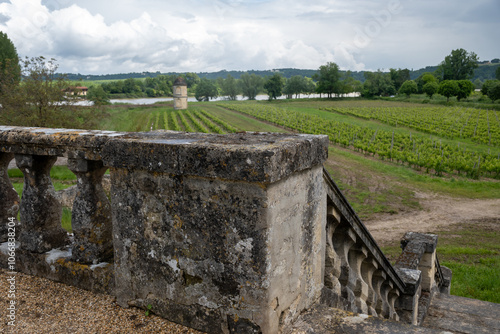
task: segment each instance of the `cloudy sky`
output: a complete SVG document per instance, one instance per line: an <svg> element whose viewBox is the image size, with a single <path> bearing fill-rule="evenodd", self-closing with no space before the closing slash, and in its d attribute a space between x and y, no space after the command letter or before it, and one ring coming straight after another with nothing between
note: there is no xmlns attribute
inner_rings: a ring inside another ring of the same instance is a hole
<svg viewBox="0 0 500 334"><path fill-rule="evenodd" d="M155 71L167 72L237 70L287 68L315 69L329 61L337 63L342 69L369 70L396 68L418 69L441 62L453 49L462 48L476 53L482 61L500 57L500 0L301 0L84 0L0 0L0 30L6 33L14 43L20 56L42 56L55 58L60 66L59 72L98 74Z"/></svg>

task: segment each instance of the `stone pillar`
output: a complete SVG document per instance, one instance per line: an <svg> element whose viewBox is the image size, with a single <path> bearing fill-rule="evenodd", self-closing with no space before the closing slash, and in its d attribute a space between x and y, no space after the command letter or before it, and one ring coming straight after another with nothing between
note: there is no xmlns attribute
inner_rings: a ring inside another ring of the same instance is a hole
<svg viewBox="0 0 500 334"><path fill-rule="evenodd" d="M397 268L396 270L405 283L405 291L397 300L395 306L398 314L401 321L414 325L418 325L418 304L421 293L421 271L417 270L402 268Z"/></svg>
<svg viewBox="0 0 500 334"><path fill-rule="evenodd" d="M52 249L64 246L67 240L67 234L61 226L62 207L56 196L55 191L50 176L50 171L57 158L56 156L24 155L16 154L15 156L17 165L24 174L24 186L20 210L21 224L22 228L19 239L21 243L21 248L29 251L41 253L46 252Z"/></svg>
<svg viewBox="0 0 500 334"><path fill-rule="evenodd" d="M436 256L435 247L431 252L425 252L422 257L419 264L418 268L422 273L422 289L429 292L435 290L436 286L435 280L436 268L435 264L436 262Z"/></svg>
<svg viewBox="0 0 500 334"><path fill-rule="evenodd" d="M77 176L77 194L73 205L72 216L72 229L74 236L74 241L72 254L73 260L84 263L101 262L109 260L113 257L111 206L102 186L102 178L107 169L101 161L95 161L80 159L68 159L68 168Z"/></svg>
<svg viewBox="0 0 500 334"><path fill-rule="evenodd" d="M165 133L161 138L119 139L108 142L101 155L105 165L110 166L116 293L118 305L127 306L151 307L152 312L179 323L210 333L279 333L280 324L287 324L320 299L325 275L325 240L327 204L322 165L326 158L328 143L327 136L258 134L237 134L220 137L202 134Z"/></svg>
<svg viewBox="0 0 500 334"><path fill-rule="evenodd" d="M8 153L0 153L0 228L0 243L7 241L7 224L11 218L14 218L16 229L16 235L19 234L18 228L19 224L17 220L17 216L19 209L20 199L11 182L8 176L8 166L10 162L14 157L14 154Z"/></svg>

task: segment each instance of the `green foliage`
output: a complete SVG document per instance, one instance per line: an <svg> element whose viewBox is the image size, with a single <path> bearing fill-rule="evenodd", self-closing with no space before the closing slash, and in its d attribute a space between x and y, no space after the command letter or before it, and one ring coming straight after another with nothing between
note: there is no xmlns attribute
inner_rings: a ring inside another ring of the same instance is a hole
<svg viewBox="0 0 500 334"><path fill-rule="evenodd" d="M3 111L0 115L0 123L27 126L35 126L63 128L94 128L99 120L101 114L92 109L75 107L74 103L78 97L73 91L69 82L62 75L56 75L57 65L55 59L47 60L43 57L25 58L22 64L23 83L14 87L6 94L2 94L2 101Z"/></svg>
<svg viewBox="0 0 500 334"><path fill-rule="evenodd" d="M195 92L195 96L198 101L208 101L212 98L214 98L218 96L218 90L215 84L210 80L204 78L196 85Z"/></svg>
<svg viewBox="0 0 500 334"><path fill-rule="evenodd" d="M124 80L105 81L103 82L98 81L93 83L96 85L100 85L107 94L117 97L151 97L168 96L172 95L172 87L173 83L177 77L175 76L158 75L156 78L145 78L144 80L132 78L128 78Z"/></svg>
<svg viewBox="0 0 500 334"><path fill-rule="evenodd" d="M150 305L149 303L145 312L145 316L147 317L150 316L152 307L151 303Z"/></svg>
<svg viewBox="0 0 500 334"><path fill-rule="evenodd" d="M423 92L430 98L432 98L433 95L437 93L439 88L439 84L435 81L430 81L432 82L427 82L423 87Z"/></svg>
<svg viewBox="0 0 500 334"><path fill-rule="evenodd" d="M284 85L284 80L282 76L278 73L275 73L274 75L268 78L267 79L263 87L267 92L270 100L272 99L276 99L282 95L282 93Z"/></svg>
<svg viewBox="0 0 500 334"><path fill-rule="evenodd" d="M307 91L307 84L308 84L306 80L303 76L297 75L298 76L294 76L287 80L283 90L283 92L286 96L290 98L291 96L296 95L297 98L299 94L300 94Z"/></svg>
<svg viewBox="0 0 500 334"><path fill-rule="evenodd" d="M459 80L457 82L459 89L456 95L457 96L457 100L460 101L461 99L465 99L469 97L472 92L474 91L474 87L473 83L469 80Z"/></svg>
<svg viewBox="0 0 500 334"><path fill-rule="evenodd" d="M316 89L317 93L323 94L327 94L330 99L333 94L341 94L340 74L338 65L332 62L329 62L325 65L320 66L318 73L313 76L313 79L317 81L317 85Z"/></svg>
<svg viewBox="0 0 500 334"><path fill-rule="evenodd" d="M500 99L500 80L486 80L483 84L481 91L482 94L487 96L493 101Z"/></svg>
<svg viewBox="0 0 500 334"><path fill-rule="evenodd" d="M478 67L478 59L477 55L473 52L468 52L463 49L455 49L457 50L452 50L451 54L445 57L444 61L440 65L439 69L442 75L442 80L464 80L472 78L474 73L474 69Z"/></svg>
<svg viewBox="0 0 500 334"><path fill-rule="evenodd" d="M438 80L434 74L430 72L424 72L414 80L417 84L418 88L418 93L424 93L423 88L424 85L430 82L438 82Z"/></svg>
<svg viewBox="0 0 500 334"><path fill-rule="evenodd" d="M225 104L224 107L248 114L259 119L304 133L329 135L330 141L343 147L351 149L386 160L408 165L416 169L425 169L426 172L441 176L445 173L463 173L472 178L477 178L481 175L489 175L493 177L500 177L500 152L481 153L467 150L462 147L447 144L429 137L405 131L392 131L382 130L379 125L373 129L359 125L347 124L341 120L337 121L329 120L319 116L274 107L245 104ZM398 118L403 119L402 125L411 124L419 110L406 111L402 108L398 110L374 108L343 108L325 109L333 112L360 115L369 119L383 110L385 121L398 123ZM489 128L486 122L490 117L487 110L477 110L472 112L476 117L476 122L472 128L474 137L481 138L482 142L500 143L500 124ZM438 111L434 109L427 109L423 107L422 129L427 130L430 126L425 124L426 118L430 117L441 124L445 114L452 111L447 108ZM443 124L443 130L446 134L450 129L449 124ZM453 130L460 133L469 131L470 127L463 131L463 127ZM489 132L484 132L485 127ZM462 120L467 123L467 119ZM390 114L391 118L387 119Z"/></svg>
<svg viewBox="0 0 500 334"><path fill-rule="evenodd" d="M400 69L396 70L391 68L389 73L395 89L397 91L399 91L402 86L405 82L410 80L410 71L407 69Z"/></svg>
<svg viewBox="0 0 500 334"><path fill-rule="evenodd" d="M193 87L200 83L200 79L198 75L195 73L193 73L189 72L191 73L186 73L181 75L186 81L188 89Z"/></svg>
<svg viewBox="0 0 500 334"><path fill-rule="evenodd" d="M394 95L396 92L394 85L391 79L390 73L384 73L380 71L374 72L365 72L365 78L366 78L362 91L362 96L367 97L381 96L385 96Z"/></svg>
<svg viewBox="0 0 500 334"><path fill-rule="evenodd" d="M10 87L18 84L21 78L21 70L19 64L19 60L16 48L12 42L4 32L0 32L0 94L5 91L7 92L12 91Z"/></svg>
<svg viewBox="0 0 500 334"><path fill-rule="evenodd" d="M495 73L496 79L499 80L500 80L500 66L496 69Z"/></svg>
<svg viewBox="0 0 500 334"><path fill-rule="evenodd" d="M445 80L440 83L438 90L438 93L446 97L447 97L447 102L451 96L456 96L459 92L459 86L456 80Z"/></svg>
<svg viewBox="0 0 500 334"><path fill-rule="evenodd" d="M418 89L418 87L415 81L411 80L406 80L401 86L399 90L399 94L404 94L408 97L410 97L411 94L413 94L417 93Z"/></svg>
<svg viewBox="0 0 500 334"><path fill-rule="evenodd" d="M241 93L245 96L250 100L254 100L262 88L263 84L263 78L253 74L244 73L240 78L239 82Z"/></svg>
<svg viewBox="0 0 500 334"><path fill-rule="evenodd" d="M88 100L93 102L96 106L106 105L110 104L109 97L109 96L104 90L101 85L97 85L99 86L90 86L87 94L87 98Z"/></svg>
<svg viewBox="0 0 500 334"><path fill-rule="evenodd" d="M239 92L239 88L237 82L234 77L232 77L229 73L225 79L223 79L221 90L222 88L222 94L223 96L227 96L229 100L236 100Z"/></svg>
<svg viewBox="0 0 500 334"><path fill-rule="evenodd" d="M355 92L360 92L362 89L362 85L360 81L359 80L355 80L352 76L352 72L351 71L347 71L343 76L343 80L341 82L341 93L343 94L347 94Z"/></svg>

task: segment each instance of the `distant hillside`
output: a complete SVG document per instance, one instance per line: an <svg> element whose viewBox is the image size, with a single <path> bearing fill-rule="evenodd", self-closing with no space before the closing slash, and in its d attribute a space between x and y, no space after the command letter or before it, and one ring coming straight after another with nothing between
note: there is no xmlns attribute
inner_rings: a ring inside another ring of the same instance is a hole
<svg viewBox="0 0 500 334"><path fill-rule="evenodd" d="M225 78L228 74L237 79L244 73L255 74L263 77L270 76L277 72L281 73L286 79L296 75L311 77L318 71L311 69L305 69L283 68L285 69L263 70L235 71L230 71L224 70L216 72L202 72L196 73L200 78L215 79L220 77ZM76 81L85 80L97 81L100 80L117 80L131 78L139 78L156 77L160 75L178 75L183 73L176 72L162 73L158 72L126 73L115 74L95 75L78 74L66 73L67 79ZM482 81L495 78L495 71L500 66L497 62L496 64L480 64L474 73L472 80L473 81L479 78ZM434 72L439 66L428 66L418 70L410 70L410 77L413 81L425 72ZM364 75L364 71L355 72L353 70L350 75L356 80L363 82L365 81ZM344 74L345 70L340 72Z"/></svg>
<svg viewBox="0 0 500 334"><path fill-rule="evenodd" d="M496 63L497 64L479 64L478 68L475 69L473 77L471 80L474 81L477 79L484 81L490 79L495 79L495 72L498 67L500 67L500 64ZM417 78L421 75L426 72L433 72L437 70L438 66L428 66L418 70L410 71L410 78L413 80Z"/></svg>

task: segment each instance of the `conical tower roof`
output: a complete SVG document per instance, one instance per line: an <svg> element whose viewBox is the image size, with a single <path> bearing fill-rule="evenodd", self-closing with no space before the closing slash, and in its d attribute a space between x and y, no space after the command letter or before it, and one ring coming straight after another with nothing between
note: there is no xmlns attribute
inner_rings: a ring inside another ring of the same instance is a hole
<svg viewBox="0 0 500 334"><path fill-rule="evenodd" d="M174 81L173 85L176 86L187 86L187 84L184 78L183 77L179 77Z"/></svg>

